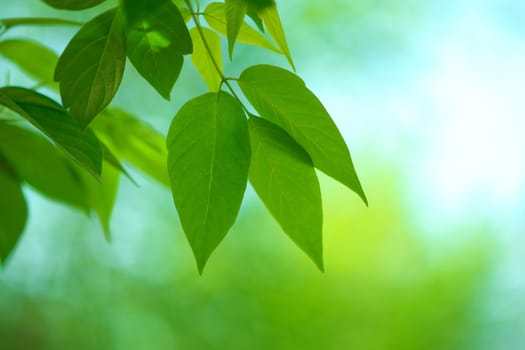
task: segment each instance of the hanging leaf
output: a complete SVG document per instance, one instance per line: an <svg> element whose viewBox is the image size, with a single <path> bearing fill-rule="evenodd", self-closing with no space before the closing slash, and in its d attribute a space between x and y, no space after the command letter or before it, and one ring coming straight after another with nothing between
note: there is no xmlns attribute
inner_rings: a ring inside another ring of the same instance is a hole
<svg viewBox="0 0 525 350"><path fill-rule="evenodd" d="M264 25L262 20L257 13L257 10L252 6L248 6L247 13L247 14L255 24L261 32L265 33Z"/></svg>
<svg viewBox="0 0 525 350"><path fill-rule="evenodd" d="M126 46L121 13L114 9L106 12L85 24L69 43L59 60L55 72L55 80L60 83L60 91L64 107L70 108L70 113L79 123L82 128L86 127L96 115L102 111L111 101L117 90L121 81L124 69L126 56Z"/></svg>
<svg viewBox="0 0 525 350"><path fill-rule="evenodd" d="M204 42L200 32L197 28L191 28L190 33L193 43L193 48L192 61L197 70L206 83L210 91L218 91L222 81L218 69L222 72L222 54L220 38L216 33L209 29L205 28L201 28L203 37L206 42Z"/></svg>
<svg viewBox="0 0 525 350"><path fill-rule="evenodd" d="M57 90L57 85L53 80L53 73L58 57L53 51L42 45L37 42L26 40L11 39L11 40L0 41L0 54L16 64L23 72L36 79L40 85L48 85ZM36 61L35 57L39 57Z"/></svg>
<svg viewBox="0 0 525 350"><path fill-rule="evenodd" d="M107 0L42 0L47 4L52 7L60 9L75 10L81 10L93 7L99 5Z"/></svg>
<svg viewBox="0 0 525 350"><path fill-rule="evenodd" d="M169 131L167 143L168 151L168 169L174 201L184 230L195 255L199 271L201 274L209 257L225 236L233 224L238 213L246 187L250 158L250 148L247 124L241 105L234 97L222 91L217 93L209 93L189 101L181 109L174 118Z"/></svg>
<svg viewBox="0 0 525 350"><path fill-rule="evenodd" d="M27 218L27 206L19 183L17 179L11 175L12 173L7 164L0 153L0 187L1 191L0 200L0 262L5 264L20 238L23 232Z"/></svg>
<svg viewBox="0 0 525 350"><path fill-rule="evenodd" d="M244 24L244 19L246 15L247 9L247 5L245 0L225 0L225 13L227 30L228 48L229 56L232 60L234 45L240 31L242 24Z"/></svg>
<svg viewBox="0 0 525 350"><path fill-rule="evenodd" d="M256 110L264 117L285 130L307 151L316 167L338 181L344 184L357 193L366 203L367 201L354 167L350 154L344 140L335 124L324 107L314 94L308 89L300 78L287 70L267 65L257 65L249 68L242 73L239 81L239 85L245 95Z"/></svg>
<svg viewBox="0 0 525 350"><path fill-rule="evenodd" d="M80 178L80 173L74 169L69 159L64 157L62 153L43 137L33 132L5 123L0 123L0 151L21 181L26 182L39 192L47 197L83 210L87 212L89 207L86 190Z"/></svg>
<svg viewBox="0 0 525 350"><path fill-rule="evenodd" d="M127 16L128 17L127 26L127 53L130 60L137 70L165 99L169 100L171 91L180 73L183 63L183 54L188 54L192 52L192 42L182 16L176 6L168 0L158 1L144 0L124 1Z"/></svg>
<svg viewBox="0 0 525 350"><path fill-rule="evenodd" d="M308 155L285 131L269 122L259 118L250 118L249 125L252 155L249 178L251 184L270 212L280 225L285 233L313 260L320 270L323 270L322 245L322 205L320 187L311 159Z"/></svg>
<svg viewBox="0 0 525 350"><path fill-rule="evenodd" d="M119 182L119 171L108 162L104 162L100 181L96 181L91 177L83 176L83 180L84 184L87 188L88 199L89 205L97 215L99 219L107 241L111 241L111 231L110 222L114 207L118 190Z"/></svg>
<svg viewBox="0 0 525 350"><path fill-rule="evenodd" d="M295 71L295 66L293 62L286 38L277 8L275 4L269 6L262 6L258 12L259 17L261 18L267 30L270 35L275 41L286 57L293 70Z"/></svg>
<svg viewBox="0 0 525 350"><path fill-rule="evenodd" d="M214 2L209 4L206 8L204 16L208 24L215 30L223 35L228 36L225 12L225 6L221 3ZM262 35L245 23L243 22L238 33L237 42L247 44L254 45L271 50L282 55L282 52L272 44Z"/></svg>
<svg viewBox="0 0 525 350"><path fill-rule="evenodd" d="M118 158L125 160L129 162L164 185L169 186L169 179L167 171L167 155L166 144L164 136L154 130L149 126L130 114L122 110L113 108L103 110L100 116L94 121L93 126L95 132L98 136Z"/></svg>
<svg viewBox="0 0 525 350"><path fill-rule="evenodd" d="M15 87L5 87L0 89L0 104L12 110L27 120L44 133L76 161L91 173L97 177L100 175L102 163L102 149L95 135L89 130L82 131L78 125L62 107L52 100L32 90Z"/></svg>

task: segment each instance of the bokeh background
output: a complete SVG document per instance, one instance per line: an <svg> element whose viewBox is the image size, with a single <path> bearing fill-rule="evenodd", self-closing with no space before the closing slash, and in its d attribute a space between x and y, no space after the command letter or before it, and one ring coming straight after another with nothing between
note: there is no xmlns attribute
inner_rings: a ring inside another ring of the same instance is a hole
<svg viewBox="0 0 525 350"><path fill-rule="evenodd" d="M167 189L131 168L138 187L123 178L112 222L112 242L107 244L97 220L50 201L26 187L31 215L26 231L9 263L0 271L0 349L369 349L525 349L525 65L525 3L521 0L346 0L306 1L277 1L299 73L325 104L346 138L371 204L367 209L352 192L321 174L324 206L325 271L324 275L282 232L250 189L236 225L210 260L203 277L199 276ZM164 132L182 103L206 90L189 61L173 92L171 104L161 99L129 66L115 103ZM38 39L59 53L73 34L74 28L15 28L5 36ZM252 47L238 45L234 64L225 63L227 75L234 75L250 64L265 62L287 67L285 59ZM65 16L34 0L0 1L0 17ZM6 60L0 60L0 81L29 87L35 84ZM99 8L71 16L84 21L99 12Z"/></svg>

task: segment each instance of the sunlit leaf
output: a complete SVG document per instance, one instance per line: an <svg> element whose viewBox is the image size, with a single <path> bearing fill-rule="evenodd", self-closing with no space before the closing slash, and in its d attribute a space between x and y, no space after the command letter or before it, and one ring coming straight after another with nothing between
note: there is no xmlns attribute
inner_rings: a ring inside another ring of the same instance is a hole
<svg viewBox="0 0 525 350"><path fill-rule="evenodd" d="M94 175L99 176L101 171L102 157L103 156L101 147L95 135L89 130L82 131L75 120L57 103L43 95L31 90L15 87L5 87L0 89L0 104L10 109L26 119L45 134L82 166Z"/></svg>
<svg viewBox="0 0 525 350"><path fill-rule="evenodd" d="M262 35L245 23L243 22L241 25L237 38L237 42L247 44L254 45L265 48L278 53L283 53L271 43ZM223 35L227 36L227 28L225 16L225 9L224 4L215 2L208 5L205 11L205 18L207 23L215 30Z"/></svg>
<svg viewBox="0 0 525 350"><path fill-rule="evenodd" d="M0 262L5 264L23 232L27 218L27 206L21 189L20 184L16 178L12 176L7 164L0 153L0 187L1 191L0 200Z"/></svg>
<svg viewBox="0 0 525 350"><path fill-rule="evenodd" d="M191 28L190 33L193 43L193 48L192 61L197 70L206 83L210 91L218 91L221 83L221 77L218 71L218 69L222 71L222 54L220 38L216 33L209 29L205 28L201 28L205 42L204 42L200 32L197 28Z"/></svg>
<svg viewBox="0 0 525 350"><path fill-rule="evenodd" d="M87 195L80 178L79 172L75 171L70 160L47 140L42 136L30 131L4 123L0 123L0 151L21 181L26 182L39 192L50 198L87 211L88 207Z"/></svg>
<svg viewBox="0 0 525 350"><path fill-rule="evenodd" d="M320 187L311 159L308 155L285 131L269 122L259 118L250 118L249 124L252 155L249 178L251 184L270 212L280 225L284 231L315 263L323 271L322 244L322 205Z"/></svg>
<svg viewBox="0 0 525 350"><path fill-rule="evenodd" d="M242 74L238 83L243 92L255 109L265 118L276 124L285 130L307 151L316 167L354 191L366 202L366 198L357 175L347 146L337 127L322 104L298 76L284 69L267 65L259 65L248 68Z"/></svg>
<svg viewBox="0 0 525 350"><path fill-rule="evenodd" d="M295 68L288 45L279 14L277 8L275 4L271 6L263 6L258 12L259 17L262 19L265 26L267 30L270 35L275 41L277 45L282 51L287 58L291 66L295 71Z"/></svg>
<svg viewBox="0 0 525 350"><path fill-rule="evenodd" d="M151 2L147 0L135 1L124 1L125 9L129 8L132 14L127 22L127 53L130 60L137 70L165 99L169 100L171 91L181 71L183 62L182 54L188 54L192 52L192 42L182 16L177 7L168 0Z"/></svg>
<svg viewBox="0 0 525 350"><path fill-rule="evenodd" d="M167 154L165 138L151 127L130 114L122 110L114 108L108 108L102 112L100 116L93 122L93 129L97 135L108 147L119 158L127 161L143 171L164 185L169 186L169 178L167 172Z"/></svg>
<svg viewBox="0 0 525 350"><path fill-rule="evenodd" d="M56 54L51 50L37 42L26 40L11 39L11 40L0 41L0 54L16 64L21 70L30 76L36 78L39 84L45 85L49 85L56 89L57 88L57 84L53 82L53 72L58 58ZM38 56L38 60L34 58Z"/></svg>
<svg viewBox="0 0 525 350"><path fill-rule="evenodd" d="M55 80L60 83L60 91L64 107L70 108L70 113L79 123L82 128L86 127L99 112L110 103L118 88L122 78L126 57L126 47L124 31L121 15L117 10L111 10L106 12L85 24L69 43L60 58L55 71Z"/></svg>
<svg viewBox="0 0 525 350"><path fill-rule="evenodd" d="M47 4L52 7L60 9L77 10L81 10L93 7L102 3L107 0L42 0Z"/></svg>
<svg viewBox="0 0 525 350"><path fill-rule="evenodd" d="M228 232L234 222L239 210L246 186L250 159L250 148L247 122L241 106L235 98L224 92L205 94L186 103L176 115L170 128L167 141L168 153L168 168L174 201L184 230L196 257L198 268L201 273L209 257Z"/></svg>

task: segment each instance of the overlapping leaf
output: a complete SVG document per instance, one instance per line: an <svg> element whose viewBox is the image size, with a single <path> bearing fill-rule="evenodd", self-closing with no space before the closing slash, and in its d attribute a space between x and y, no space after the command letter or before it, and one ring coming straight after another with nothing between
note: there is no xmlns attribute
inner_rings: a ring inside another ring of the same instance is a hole
<svg viewBox="0 0 525 350"><path fill-rule="evenodd" d="M27 183L44 195L50 198L87 211L89 207L86 190L83 185L79 173L73 167L69 159L48 141L38 134L5 123L0 123L0 151L20 180Z"/></svg>
<svg viewBox="0 0 525 350"><path fill-rule="evenodd" d="M320 187L311 159L308 155L285 131L269 122L260 118L251 118L249 121L252 155L249 179L251 184L270 212L290 238L315 262L319 269L323 270L322 245L322 205Z"/></svg>
<svg viewBox="0 0 525 350"><path fill-rule="evenodd" d="M209 257L234 223L239 210L246 186L250 159L250 147L247 123L241 106L235 98L224 92L205 94L186 103L174 118L168 136L167 144L168 150L168 168L174 200L182 225L196 258L198 267L201 273Z"/></svg>
<svg viewBox="0 0 525 350"><path fill-rule="evenodd" d="M141 0L128 1L124 2L127 18L127 52L131 62L142 76L165 98L169 100L171 91L177 79L182 68L184 54L192 53L192 42L182 16L177 7L169 0Z"/></svg>
<svg viewBox="0 0 525 350"><path fill-rule="evenodd" d="M62 107L52 100L32 90L15 87L5 87L0 89L0 104L10 109L26 119L50 138L69 155L81 165L94 175L98 177L101 171L102 161L103 156L101 147L95 135L89 130L82 131L78 125Z"/></svg>
<svg viewBox="0 0 525 350"><path fill-rule="evenodd" d="M283 28L279 14L277 8L275 4L268 6L261 6L257 13L262 20L269 34L273 38L288 60L289 63L295 71L295 68Z"/></svg>
<svg viewBox="0 0 525 350"><path fill-rule="evenodd" d="M243 0L225 0L224 6L225 10L226 24L227 29L228 49L230 60L233 56L233 51L235 42L244 23L244 19L246 15L247 9L247 3Z"/></svg>
<svg viewBox="0 0 525 350"><path fill-rule="evenodd" d="M14 175L0 153L0 187L1 191L0 200L0 262L5 263L16 245L23 232L27 218L27 206L18 179Z"/></svg>
<svg viewBox="0 0 525 350"><path fill-rule="evenodd" d="M81 10L93 7L99 5L107 0L42 0L47 4L52 7L60 9L75 10Z"/></svg>
<svg viewBox="0 0 525 350"><path fill-rule="evenodd" d="M60 91L64 107L70 108L70 113L84 129L99 112L110 103L120 84L124 70L126 55L126 45L121 13L115 9L106 12L85 24L69 43L60 58L55 71L55 80L60 83Z"/></svg>
<svg viewBox="0 0 525 350"><path fill-rule="evenodd" d="M239 85L245 95L260 115L276 124L285 130L307 151L316 167L353 190L366 202L366 198L357 175L348 149L343 138L333 121L324 107L314 94L308 89L300 78L292 73L283 69L266 65L258 65L247 69L242 74L239 81Z"/></svg>
<svg viewBox="0 0 525 350"><path fill-rule="evenodd" d="M271 43L262 35L245 23L242 22L236 38L237 42L247 44L254 45L268 49L277 53L283 53ZM226 14L224 4L215 2L209 4L206 8L204 17L205 17L207 23L214 29L223 35L228 36Z"/></svg>
<svg viewBox="0 0 525 350"><path fill-rule="evenodd" d="M200 32L197 28L191 28L190 33L193 43L193 48L192 61L197 70L207 85L210 91L218 91L221 83L221 76L218 70L222 71L222 54L220 38L216 33L209 29L202 27Z"/></svg>

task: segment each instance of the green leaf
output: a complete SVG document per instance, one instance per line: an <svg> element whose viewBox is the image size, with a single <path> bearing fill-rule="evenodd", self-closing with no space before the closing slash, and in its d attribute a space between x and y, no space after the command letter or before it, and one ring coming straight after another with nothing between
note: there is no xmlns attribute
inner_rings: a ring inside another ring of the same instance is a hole
<svg viewBox="0 0 525 350"><path fill-rule="evenodd" d="M238 84L247 98L260 115L287 131L308 153L312 159L315 166L319 169L356 192L366 203L367 201L357 175L348 149L342 136L333 121L324 107L314 94L308 89L300 78L287 70L267 65L257 65L249 68L242 73Z"/></svg>
<svg viewBox="0 0 525 350"><path fill-rule="evenodd" d="M53 18L25 17L20 18L10 18L0 19L0 28L5 31L18 26L55 26L59 25L74 26L79 26L84 23L65 19Z"/></svg>
<svg viewBox="0 0 525 350"><path fill-rule="evenodd" d="M263 21L266 28L271 37L273 38L288 60L291 66L295 71L295 67L291 55L284 32L283 28L277 8L275 4L269 6L265 6L261 8L258 12L258 14Z"/></svg>
<svg viewBox="0 0 525 350"><path fill-rule="evenodd" d="M257 10L255 9L251 6L249 6L247 10L247 14L259 29L260 31L264 33L265 32L264 25L262 20L257 13Z"/></svg>
<svg viewBox="0 0 525 350"><path fill-rule="evenodd" d="M182 16L176 6L169 1L153 2L145 0L129 2L129 0L123 3L128 4L125 8L129 7L132 14L127 26L127 52L130 60L137 70L165 99L169 100L171 91L180 73L183 63L183 54L188 54L192 52L192 42ZM133 14L140 10L139 14Z"/></svg>
<svg viewBox="0 0 525 350"><path fill-rule="evenodd" d="M0 200L0 262L5 263L22 235L28 215L26 203L19 183L17 179L10 175L10 171L7 164L2 158L0 153L0 187L1 191Z"/></svg>
<svg viewBox="0 0 525 350"><path fill-rule="evenodd" d="M237 42L245 44L254 45L268 49L277 53L282 54L282 52L272 44L262 35L245 23L243 22L241 25L237 38ZM223 35L227 36L227 29L224 4L215 2L209 4L206 9L204 17L205 17L207 23L215 30Z"/></svg>
<svg viewBox="0 0 525 350"><path fill-rule="evenodd" d="M75 10L81 10L93 7L99 5L107 0L42 0L47 4L52 7L60 9Z"/></svg>
<svg viewBox="0 0 525 350"><path fill-rule="evenodd" d="M224 3L226 22L227 32L228 46L229 56L231 60L233 56L233 51L235 42L238 36L246 15L247 9L247 5L245 0L225 0L225 5Z"/></svg>
<svg viewBox="0 0 525 350"><path fill-rule="evenodd" d="M250 7L256 10L257 11L259 11L265 8L275 5L275 0L245 0L249 7Z"/></svg>
<svg viewBox="0 0 525 350"><path fill-rule="evenodd" d="M240 103L232 96L222 91L217 93L209 93L189 101L181 109L174 118L169 131L167 143L168 151L168 168L174 200L182 225L196 258L199 271L201 274L209 257L225 236L233 224L238 213L246 187L250 158L250 148L247 122Z"/></svg>
<svg viewBox="0 0 525 350"><path fill-rule="evenodd" d="M251 184L270 212L280 225L286 234L314 261L321 271L323 270L322 243L322 205L320 187L311 159L308 155L285 131L269 122L259 118L250 118L249 122L252 157L249 178Z"/></svg>
<svg viewBox="0 0 525 350"><path fill-rule="evenodd" d="M149 126L132 115L122 110L114 108L108 108L103 111L100 116L94 121L93 126L94 130L97 135L117 157L126 160L164 185L169 186L169 179L167 171L167 154L165 137Z"/></svg>
<svg viewBox="0 0 525 350"><path fill-rule="evenodd" d="M108 162L104 162L100 181L96 181L91 177L84 176L83 179L85 185L88 189L88 199L90 207L92 208L97 215L102 226L106 240L111 241L111 232L110 223L117 195L119 183L119 171Z"/></svg>
<svg viewBox="0 0 525 350"><path fill-rule="evenodd" d="M86 211L89 207L87 195L79 174L73 167L71 162L56 148L47 140L36 133L5 123L0 123L0 151L20 180L26 182L39 192L50 198Z"/></svg>
<svg viewBox="0 0 525 350"><path fill-rule="evenodd" d="M57 90L57 86L53 80L53 72L58 58L56 54L51 50L37 42L25 40L12 39L0 42L0 54L16 64L25 73L32 77L37 79L38 83L42 85L49 85ZM34 58L38 56L38 60Z"/></svg>
<svg viewBox="0 0 525 350"><path fill-rule="evenodd" d="M89 130L82 131L76 122L62 107L52 100L32 90L15 87L5 87L0 89L0 104L10 109L26 119L50 138L70 156L82 166L97 177L100 175L102 163L102 149L95 135Z"/></svg>
<svg viewBox="0 0 525 350"><path fill-rule="evenodd" d="M97 17L85 24L69 43L59 60L55 72L55 80L59 82L62 101L65 107L70 109L70 113L79 123L82 128L86 127L99 112L110 103L118 88L122 78L126 57L126 45L121 14L116 10L110 10Z"/></svg>
<svg viewBox="0 0 525 350"><path fill-rule="evenodd" d="M218 91L221 83L221 77L217 69L218 67L222 72L222 54L220 38L216 33L209 29L205 28L201 28L205 42L204 42L198 29L196 28L191 28L190 33L193 43L193 48L192 61L197 70L206 83L210 91Z"/></svg>

